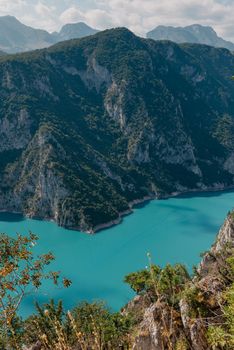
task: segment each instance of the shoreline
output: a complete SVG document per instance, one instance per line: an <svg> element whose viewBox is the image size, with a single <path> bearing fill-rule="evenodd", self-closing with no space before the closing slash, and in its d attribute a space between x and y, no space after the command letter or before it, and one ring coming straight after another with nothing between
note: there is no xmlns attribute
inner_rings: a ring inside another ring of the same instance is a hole
<svg viewBox="0 0 234 350"><path fill-rule="evenodd" d="M153 200L166 200L172 198L177 198L184 195L196 195L208 193L221 193L226 191L230 191L234 190L234 186L227 186L229 187L221 186L215 187L209 187L202 189L195 189L180 191L172 192L171 194L155 195L151 195L143 197L144 198L134 200L128 203L129 209L123 212L119 212L119 217L114 220L101 224L94 226L91 230L84 231L78 226L70 227L59 225L57 221L53 218L47 217L42 218L37 216L32 216L28 214L24 214L18 211L13 211L5 209L0 209L0 213L5 213L21 215L23 218L27 218L35 220L54 222L58 226L63 227L68 230L75 231L79 231L86 234L93 235L97 233L107 229L115 226L121 223L125 217L132 214L137 206L142 204L145 205Z"/></svg>
<svg viewBox="0 0 234 350"><path fill-rule="evenodd" d="M99 232L108 228L110 228L121 223L125 216L127 216L133 213L134 209L137 205L142 204L149 202L153 200L166 200L172 198L177 198L184 195L196 194L199 195L199 193L213 193L217 192L221 193L222 192L234 190L234 186L230 186L226 187L222 186L223 187L218 187L216 188L212 187L208 187L205 189L194 189L182 191L172 192L171 194L167 194L160 196L154 195L156 196L145 196L144 198L135 200L131 202L129 202L129 207L131 208L127 211L119 213L119 217L115 220L102 224L95 226L94 227L90 232L86 232L86 233L91 234L95 234Z"/></svg>

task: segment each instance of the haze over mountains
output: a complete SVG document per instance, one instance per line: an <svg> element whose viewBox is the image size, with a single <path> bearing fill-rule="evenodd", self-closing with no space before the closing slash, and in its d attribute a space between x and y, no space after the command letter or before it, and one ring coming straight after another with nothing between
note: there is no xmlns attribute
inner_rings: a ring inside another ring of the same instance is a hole
<svg viewBox="0 0 234 350"><path fill-rule="evenodd" d="M204 44L216 47L226 48L234 52L234 44L219 37L212 27L199 25L200 24L195 24L185 27L180 27L164 26L160 25L153 30L147 33L147 37L156 40L168 40L173 41L177 43L197 43Z"/></svg>
<svg viewBox="0 0 234 350"><path fill-rule="evenodd" d="M38 49L45 48L61 41L85 37L91 35L95 34L99 31L90 27L86 24L81 22L64 25L59 32L50 33L45 30L37 29L25 25L12 16L4 16L0 18L0 51L11 53L23 52ZM234 51L234 44L224 40L217 36L216 32L211 27L207 27L199 25L192 25L184 28L180 27L177 28L173 27L157 26L154 30L147 33L147 37L156 40L170 40L179 43L198 43L205 44L216 47L222 47Z"/></svg>
<svg viewBox="0 0 234 350"><path fill-rule="evenodd" d="M67 24L63 26L59 33L53 33L53 35L55 39L56 42L73 39L76 39L96 34L99 31L90 27L86 24L82 22L78 22L80 23Z"/></svg>
<svg viewBox="0 0 234 350"><path fill-rule="evenodd" d="M0 50L10 53L26 51L32 50L49 46L54 43L53 37L47 32L43 30L34 29L25 25L18 21L15 17L9 16L0 17Z"/></svg>
<svg viewBox="0 0 234 350"><path fill-rule="evenodd" d="M59 33L50 33L44 30L36 29L30 27L23 24L14 17L12 16L4 16L0 18L0 50L4 51L8 53L12 53L28 51L36 49L45 48L50 46L60 41L76 38L84 37L90 35L97 33L97 30L91 28L84 23L67 24L63 27Z"/></svg>

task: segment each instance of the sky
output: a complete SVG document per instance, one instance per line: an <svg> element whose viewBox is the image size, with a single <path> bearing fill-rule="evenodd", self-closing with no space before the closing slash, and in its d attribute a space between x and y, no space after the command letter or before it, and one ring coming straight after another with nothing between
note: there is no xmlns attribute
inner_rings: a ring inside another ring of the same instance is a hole
<svg viewBox="0 0 234 350"><path fill-rule="evenodd" d="M143 36L158 25L164 25L183 26L195 23L212 26L217 32L221 36L234 42L234 0L0 0L0 15L11 15L15 16L22 22L33 27L45 29L51 32L59 30L64 24L82 21L95 28L100 29L123 26L127 27L137 34Z"/></svg>

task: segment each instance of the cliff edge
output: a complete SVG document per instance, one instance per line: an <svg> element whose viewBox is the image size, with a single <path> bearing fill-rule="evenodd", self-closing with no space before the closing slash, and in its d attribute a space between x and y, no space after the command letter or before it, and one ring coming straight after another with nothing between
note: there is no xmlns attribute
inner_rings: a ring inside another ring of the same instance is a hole
<svg viewBox="0 0 234 350"><path fill-rule="evenodd" d="M137 296L126 308L123 313L131 313L137 317L137 325L134 332L132 349L137 350L190 349L197 350L220 349L232 349L234 342L234 338L233 329L229 329L228 325L232 320L230 310L233 310L233 284L234 280L233 267L234 245L234 216L231 212L225 221L218 234L216 242L213 246L210 251L205 253L194 277L187 282L184 288L175 290L177 301L172 302L162 294L157 296L156 300L154 300L150 291Z"/></svg>

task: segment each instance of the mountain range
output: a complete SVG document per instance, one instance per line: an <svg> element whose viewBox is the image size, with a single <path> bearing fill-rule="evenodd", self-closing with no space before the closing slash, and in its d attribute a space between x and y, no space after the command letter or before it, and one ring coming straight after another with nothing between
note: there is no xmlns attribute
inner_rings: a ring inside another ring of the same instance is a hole
<svg viewBox="0 0 234 350"><path fill-rule="evenodd" d="M59 33L55 32L51 34L45 30L37 29L25 25L12 16L2 16L0 19L0 50L10 53L14 53L28 51L47 47L52 45L60 41L76 38L84 37L90 35L97 33L97 31L88 26L84 23L80 23L68 24L62 27L61 31Z"/></svg>
<svg viewBox="0 0 234 350"><path fill-rule="evenodd" d="M199 25L200 24L195 24L188 26L184 27L180 27L164 26L160 25L153 30L147 33L147 37L156 40L169 40L178 43L195 43L204 44L216 47L226 48L234 52L234 44L219 37L212 27Z"/></svg>
<svg viewBox="0 0 234 350"><path fill-rule="evenodd" d="M56 33L56 32L52 34L54 37L56 42L64 41L65 40L76 39L96 34L99 31L90 27L86 24L82 22L78 22L80 23L67 24L63 26L59 33Z"/></svg>
<svg viewBox="0 0 234 350"><path fill-rule="evenodd" d="M102 32L86 38L62 42L50 48L27 53L0 57L0 174L2 180L0 186L0 210L21 212L31 217L52 218L60 225L91 232L120 221L122 215L131 212L132 204L151 198L161 198L186 191L227 188L234 185L234 85L231 79L234 69L234 56L230 51L203 45L185 44L181 45L171 42L156 41L139 38L127 29L121 28Z"/></svg>
<svg viewBox="0 0 234 350"><path fill-rule="evenodd" d="M23 52L48 47L56 43L66 40L75 39L84 37L98 33L98 30L92 28L83 22L68 24L64 25L59 32L50 33L44 30L32 28L23 24L14 17L12 16L2 16L0 19L0 51L11 53ZM234 51L234 44L219 37L217 35L213 28L199 25L193 25L185 27L173 27L159 26L147 33L147 37L156 40L170 40L179 43L197 43L204 44L216 47L222 47Z"/></svg>

